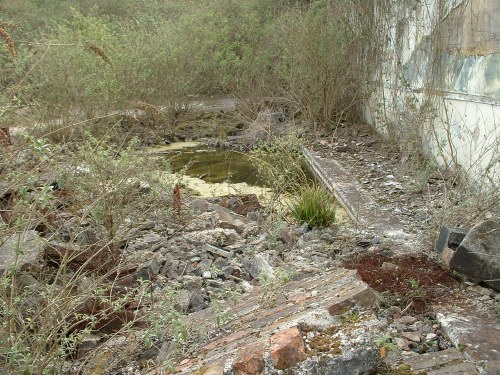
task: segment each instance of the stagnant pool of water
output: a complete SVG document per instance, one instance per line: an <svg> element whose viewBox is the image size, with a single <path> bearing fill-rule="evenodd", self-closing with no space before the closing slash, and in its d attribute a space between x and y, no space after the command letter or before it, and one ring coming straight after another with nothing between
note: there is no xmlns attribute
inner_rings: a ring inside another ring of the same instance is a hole
<svg viewBox="0 0 500 375"><path fill-rule="evenodd" d="M173 172L181 174L183 182L192 192L201 197L209 197L231 195L255 194L261 203L265 205L272 201L273 197L272 191L259 180L257 170L248 154L232 151L211 148L206 145L195 142L181 142L149 150L151 154L166 158L170 162ZM289 207L291 201L295 197L288 195L280 196L278 206L274 201L275 207ZM347 222L349 218L339 206L337 212L337 219L341 222ZM306 170L306 174L314 181L314 177Z"/></svg>
<svg viewBox="0 0 500 375"><path fill-rule="evenodd" d="M186 175L192 177L199 178L209 183L216 183L227 182L233 184L246 182L248 185L261 186L262 184L259 180L257 170L247 154L231 151L216 149L212 149L204 145L198 145L198 146L170 152L167 157L170 162L174 172L181 172Z"/></svg>

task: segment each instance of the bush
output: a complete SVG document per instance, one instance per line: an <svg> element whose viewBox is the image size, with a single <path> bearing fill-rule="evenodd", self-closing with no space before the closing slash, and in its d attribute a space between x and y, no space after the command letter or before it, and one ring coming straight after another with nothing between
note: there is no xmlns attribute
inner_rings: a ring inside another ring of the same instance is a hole
<svg viewBox="0 0 500 375"><path fill-rule="evenodd" d="M31 106L40 121L58 120L61 126L108 113L133 108L138 101L171 108L183 107L192 96L208 95L267 96L281 96L298 113L302 113L310 122L331 123L351 113L360 97L360 83L363 79L358 57L365 39L366 28L356 23L359 18L353 15L360 3L341 0L319 0L307 2L260 0L210 0L175 2L151 1L146 8L139 0L128 1L126 7L121 1L91 2L83 0L58 4L53 17L47 16L48 10L36 0L18 0L0 9L10 23L22 25L19 29L8 29L17 52L17 63L13 62L3 42L0 51L0 60L4 61L1 81L17 92L23 103ZM30 24L25 19L24 12L36 21Z"/></svg>
<svg viewBox="0 0 500 375"><path fill-rule="evenodd" d="M43 256L46 261L43 265L34 264L27 270L21 268L18 260L0 275L0 374L66 374L65 364L69 356L74 355L80 343L95 330L128 332L139 318L125 306L131 301L144 301L151 291L149 284L141 283L124 289L119 286L121 267L120 235L141 224L153 208L168 220L171 206L171 186L161 181L153 166L140 154L133 143L121 148L90 137L78 147L56 147L43 140L30 137L23 148L15 151L11 159L0 158L0 196L2 203L0 214L0 246L9 238L23 238L35 228L45 240L62 245L49 253L51 246L43 246ZM163 311L154 312L155 316L167 316L156 324L156 330L164 333L166 324L180 324L181 318ZM19 246L8 250L21 254L30 249ZM20 147L19 142L13 147Z"/></svg>
<svg viewBox="0 0 500 375"><path fill-rule="evenodd" d="M318 186L312 186L302 190L297 201L292 206L292 212L296 220L301 223L306 221L309 227L322 227L331 225L335 222L336 210L330 193L323 188Z"/></svg>

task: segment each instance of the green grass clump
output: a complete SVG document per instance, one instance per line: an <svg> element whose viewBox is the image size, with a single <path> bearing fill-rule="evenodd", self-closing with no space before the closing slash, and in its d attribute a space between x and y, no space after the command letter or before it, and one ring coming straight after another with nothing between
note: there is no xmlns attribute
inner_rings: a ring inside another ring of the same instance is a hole
<svg viewBox="0 0 500 375"><path fill-rule="evenodd" d="M292 206L292 212L296 220L300 222L307 222L309 227L324 227L334 223L336 216L336 209L331 196L324 188L317 186L309 187L302 190L297 201Z"/></svg>

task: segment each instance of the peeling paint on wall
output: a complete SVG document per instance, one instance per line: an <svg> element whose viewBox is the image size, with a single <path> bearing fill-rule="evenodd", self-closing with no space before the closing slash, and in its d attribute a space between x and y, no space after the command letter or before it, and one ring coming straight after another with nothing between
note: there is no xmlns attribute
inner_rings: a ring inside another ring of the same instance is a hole
<svg viewBox="0 0 500 375"><path fill-rule="evenodd" d="M447 165L457 164L473 176L481 175L485 170L499 178L500 166L498 161L500 137L500 0L380 0L375 2L376 26L383 42L380 65L375 75L375 89L370 98L364 105L365 118L384 134L388 135L404 126L409 130L415 126L415 118L426 119L421 128L415 130L425 151L439 163Z"/></svg>

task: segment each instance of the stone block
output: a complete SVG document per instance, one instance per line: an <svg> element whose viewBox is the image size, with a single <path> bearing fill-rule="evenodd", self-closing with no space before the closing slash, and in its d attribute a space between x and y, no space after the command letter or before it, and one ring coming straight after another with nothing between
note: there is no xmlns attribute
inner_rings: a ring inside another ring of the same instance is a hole
<svg viewBox="0 0 500 375"><path fill-rule="evenodd" d="M259 375L264 374L265 369L265 365L263 351L264 353L264 347L263 343L257 343L250 346L245 347L238 350L237 354L233 362L232 369L234 375Z"/></svg>
<svg viewBox="0 0 500 375"><path fill-rule="evenodd" d="M482 282L495 290L500 291L500 223L490 220L478 224L470 230L460 244L457 250L450 260L449 267L462 274L475 283Z"/></svg>
<svg viewBox="0 0 500 375"><path fill-rule="evenodd" d="M271 361L276 368L282 370L292 367L306 358L306 355L301 333L296 327L292 328L286 329L277 333L271 337L270 353Z"/></svg>
<svg viewBox="0 0 500 375"><path fill-rule="evenodd" d="M441 227L439 237L435 245L435 251L440 254L447 248L457 248L460 244L468 232L468 229L449 226L450 225L445 225Z"/></svg>

